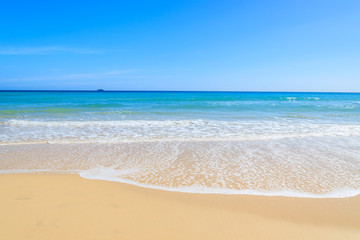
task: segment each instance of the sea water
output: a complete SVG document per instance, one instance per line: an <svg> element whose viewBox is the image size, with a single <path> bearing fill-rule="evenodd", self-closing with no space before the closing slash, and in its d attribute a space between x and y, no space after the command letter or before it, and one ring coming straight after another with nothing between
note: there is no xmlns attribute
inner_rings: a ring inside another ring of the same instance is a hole
<svg viewBox="0 0 360 240"><path fill-rule="evenodd" d="M360 94L354 93L229 92L0 92L0 173L42 172L47 173L76 173L85 178L124 182L146 187L175 191L203 193L246 194L309 197L346 197L360 194Z"/></svg>

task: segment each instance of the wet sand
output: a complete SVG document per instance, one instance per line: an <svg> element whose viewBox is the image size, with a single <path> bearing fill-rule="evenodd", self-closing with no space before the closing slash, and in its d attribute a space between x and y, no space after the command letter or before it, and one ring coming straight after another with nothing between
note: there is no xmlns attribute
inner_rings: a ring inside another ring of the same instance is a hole
<svg viewBox="0 0 360 240"><path fill-rule="evenodd" d="M57 175L16 174L12 175L0 175L0 239L49 239L53 240L60 239L210 239L360 239L360 196L350 198L334 199L317 199L236 195L198 194L190 194L148 189L120 183L84 179L76 175Z"/></svg>

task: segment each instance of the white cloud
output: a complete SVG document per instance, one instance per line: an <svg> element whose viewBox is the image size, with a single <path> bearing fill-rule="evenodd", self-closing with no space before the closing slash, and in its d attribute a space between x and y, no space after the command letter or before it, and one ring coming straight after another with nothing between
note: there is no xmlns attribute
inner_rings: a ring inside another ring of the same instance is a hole
<svg viewBox="0 0 360 240"><path fill-rule="evenodd" d="M140 74L138 70L113 70L113 71L89 73L80 73L57 75L47 75L29 77L7 78L0 78L0 85L2 84L21 87L33 85L37 85L41 84L45 86L51 86L60 85L64 87L69 86L75 85L80 86L86 84L86 86L94 86L91 84L96 84L104 86L107 84L117 84L120 82L137 82L137 83L141 82L145 83L150 79L171 79L175 76L156 75Z"/></svg>
<svg viewBox="0 0 360 240"><path fill-rule="evenodd" d="M117 78L125 75L126 73L133 72L133 70L115 70L113 71L106 72L100 73L88 73L74 74L70 74L66 75L58 76L53 77L53 79L73 80L76 79L96 79L113 78Z"/></svg>
<svg viewBox="0 0 360 240"><path fill-rule="evenodd" d="M129 76L125 74L128 73L133 72L133 70L116 70L112 71L99 73L80 73L76 74L56 75L43 76L33 77L19 78L3 79L0 81L8 81L6 82L15 81L27 81L46 80L78 80L82 79L86 80L99 79L103 79L127 77L135 77L133 76Z"/></svg>
<svg viewBox="0 0 360 240"><path fill-rule="evenodd" d="M76 48L69 47L53 46L43 46L41 47L0 47L0 55L43 55L58 54L62 53L81 54L98 54L108 52L118 52L122 50L113 50L115 49L110 50L98 49Z"/></svg>
<svg viewBox="0 0 360 240"><path fill-rule="evenodd" d="M112 80L121 79L135 79L158 78L163 78L164 76L152 76L140 75L128 74L136 71L132 70L115 70L113 71L104 72L98 73L81 73L61 75L57 75L41 76L34 77L14 78L0 79L0 82L5 83L26 82L49 81L73 81L80 80L78 81L95 80L103 80L114 79Z"/></svg>

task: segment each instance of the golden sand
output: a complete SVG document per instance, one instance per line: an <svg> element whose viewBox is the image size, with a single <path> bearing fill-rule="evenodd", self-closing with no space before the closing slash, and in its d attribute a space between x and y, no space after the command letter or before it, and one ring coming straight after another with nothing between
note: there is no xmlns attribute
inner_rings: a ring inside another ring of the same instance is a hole
<svg viewBox="0 0 360 240"><path fill-rule="evenodd" d="M310 199L283 197L273 197L233 195L189 194L147 189L125 184L94 180L87 180L75 175L22 175L0 175L0 239L32 239L36 240L77 239L190 239L314 239L360 239L360 196L340 199Z"/></svg>

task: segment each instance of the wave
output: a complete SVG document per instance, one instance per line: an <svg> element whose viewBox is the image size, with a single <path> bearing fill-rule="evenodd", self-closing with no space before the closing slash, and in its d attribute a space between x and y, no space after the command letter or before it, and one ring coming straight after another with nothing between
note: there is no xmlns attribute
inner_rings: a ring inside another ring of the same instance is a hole
<svg viewBox="0 0 360 240"><path fill-rule="evenodd" d="M189 125L193 124L200 125L205 125L207 124L205 120L178 120L180 121L172 120L165 120L161 121L149 120L133 120L111 121L112 120L106 121L95 121L97 120L91 121L40 121L18 120L9 120L7 123L14 126L32 126L55 127L65 127L70 126L74 127L93 126L129 126L133 127L140 126L163 126L161 127L170 126Z"/></svg>
<svg viewBox="0 0 360 240"><path fill-rule="evenodd" d="M191 193L236 194L322 198L335 198L356 196L360 193L359 158L359 137L353 138L334 138L288 139L252 142L247 141L239 142L172 142L140 143L98 144L49 144L2 146L0 166L0 174L19 173L64 174L78 174L84 178L121 182L148 188Z"/></svg>
<svg viewBox="0 0 360 240"><path fill-rule="evenodd" d="M168 187L141 183L117 177L113 177L104 175L95 174L91 174L92 169L87 171L82 171L78 174L85 179L102 180L106 181L117 182L134 185L139 187L146 188L161 190L172 192L192 193L199 194L216 194L239 195L246 195L269 196L296 197L301 198L343 198L352 197L356 196L360 194L360 189L356 189L348 188L325 193L321 193L317 194L298 191L289 190L275 191L268 191L247 189L239 190L235 189L195 186L173 187Z"/></svg>
<svg viewBox="0 0 360 240"><path fill-rule="evenodd" d="M81 170L64 170L42 169L15 169L13 170L0 170L0 174L77 174L81 177L86 179L99 180L129 184L140 187L173 192L201 194L215 194L238 195L272 196L306 198L347 198L356 196L360 194L360 189L346 188L324 193L317 193L319 194L298 191L290 190L270 191L247 189L241 189L243 190L224 188L207 187L196 185L198 186L169 187L149 184L145 184L130 180L118 177L114 177L104 174L94 174L93 172L99 169Z"/></svg>
<svg viewBox="0 0 360 240"><path fill-rule="evenodd" d="M341 137L360 136L360 124L321 123L317 123L311 120L305 121L302 115L299 121L282 120L264 121L243 121L239 120L233 121L207 120L200 119L194 120L132 120L110 121L41 121L19 120L10 120L0 125L1 128L6 128L6 134L0 134L0 144L27 142L72 143L87 143L91 142L104 143L129 142L148 142L171 141L243 141L269 140L291 138L322 137Z"/></svg>
<svg viewBox="0 0 360 240"><path fill-rule="evenodd" d="M284 100L288 100L292 101L297 100L303 100L307 101L310 100L314 100L316 101L322 99L319 97L281 97L280 99Z"/></svg>

